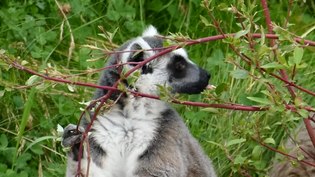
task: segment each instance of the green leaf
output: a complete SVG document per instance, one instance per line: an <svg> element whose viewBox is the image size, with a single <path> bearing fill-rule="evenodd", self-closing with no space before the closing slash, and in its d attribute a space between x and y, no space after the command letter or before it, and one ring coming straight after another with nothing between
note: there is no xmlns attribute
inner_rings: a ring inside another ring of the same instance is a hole
<svg viewBox="0 0 315 177"><path fill-rule="evenodd" d="M250 29L250 27L247 28L247 29L239 31L235 34L234 38L237 39L249 33Z"/></svg>
<svg viewBox="0 0 315 177"><path fill-rule="evenodd" d="M255 102L260 103L264 105L269 105L273 103L268 99L266 98L257 97L248 97L246 98Z"/></svg>
<svg viewBox="0 0 315 177"><path fill-rule="evenodd" d="M268 63L266 64L261 66L261 68L268 69L283 69L286 67L284 65L280 64L277 62L270 62L272 63Z"/></svg>
<svg viewBox="0 0 315 177"><path fill-rule="evenodd" d="M67 87L70 92L75 92L75 86L73 85L67 84Z"/></svg>
<svg viewBox="0 0 315 177"><path fill-rule="evenodd" d="M300 161L306 158L304 156L303 153L299 152L298 152L297 155L297 159Z"/></svg>
<svg viewBox="0 0 315 177"><path fill-rule="evenodd" d="M31 75L33 76L29 76L31 77L27 80L25 84L28 86L32 85L37 82L41 80L41 78L40 77L36 75Z"/></svg>
<svg viewBox="0 0 315 177"><path fill-rule="evenodd" d="M261 45L260 47L259 45L258 52L258 58L262 58L263 56L271 54L270 53L271 49L265 45Z"/></svg>
<svg viewBox="0 0 315 177"><path fill-rule="evenodd" d="M300 47L296 47L294 50L293 54L294 62L295 64L299 65L300 64L303 57L304 50L302 50L304 49Z"/></svg>
<svg viewBox="0 0 315 177"><path fill-rule="evenodd" d="M199 16L200 18L202 23L206 26L212 26L212 24L207 20L208 19L201 15Z"/></svg>
<svg viewBox="0 0 315 177"><path fill-rule="evenodd" d="M236 70L235 70L231 72L231 76L236 79L244 79L248 77L248 71L239 69L238 69Z"/></svg>
<svg viewBox="0 0 315 177"><path fill-rule="evenodd" d="M40 144L37 144L33 145L30 149L32 152L38 155L40 155L44 154L44 152L41 145Z"/></svg>
<svg viewBox="0 0 315 177"><path fill-rule="evenodd" d="M30 153L23 153L17 158L16 163L15 165L17 169L22 169L28 166L30 164L26 163L30 160L31 160L32 156Z"/></svg>
<svg viewBox="0 0 315 177"><path fill-rule="evenodd" d="M0 90L0 98L4 96L5 92L5 90Z"/></svg>
<svg viewBox="0 0 315 177"><path fill-rule="evenodd" d="M263 142L267 144L270 144L275 145L276 144L274 139L270 137L268 138L266 138Z"/></svg>
<svg viewBox="0 0 315 177"><path fill-rule="evenodd" d="M234 160L234 164L243 164L245 162L246 158L247 157L243 157L242 155L237 155Z"/></svg>
<svg viewBox="0 0 315 177"><path fill-rule="evenodd" d="M242 143L246 141L246 139L242 138L238 139L234 139L227 142L226 146L229 147L229 146Z"/></svg>
<svg viewBox="0 0 315 177"><path fill-rule="evenodd" d="M29 117L30 117L30 112L35 99L35 97L36 89L33 87L30 92L28 96L27 100L24 106L24 109L21 121L18 132L16 146L16 152L14 157L13 158L13 163L15 163L17 159L16 160L17 156L19 147L22 137L24 133L25 128Z"/></svg>
<svg viewBox="0 0 315 177"><path fill-rule="evenodd" d="M223 146L220 144L216 142L212 141L207 141L207 142L220 148L221 149L223 149Z"/></svg>
<svg viewBox="0 0 315 177"><path fill-rule="evenodd" d="M254 147L252 151L252 155L253 159L258 160L262 154L263 150L263 148L259 145L258 145Z"/></svg>
<svg viewBox="0 0 315 177"><path fill-rule="evenodd" d="M29 149L33 147L35 145L45 140L49 139L53 139L56 137L52 136L43 136L45 137L41 137L37 139L30 144L29 144L25 150L25 152ZM40 147L36 147L36 148L33 148L36 149L37 148L38 150L39 148ZM32 148L31 150L33 151Z"/></svg>
<svg viewBox="0 0 315 177"><path fill-rule="evenodd" d="M114 21L118 21L120 19L121 15L119 14L120 13L114 10L108 10L106 16L109 20Z"/></svg>
<svg viewBox="0 0 315 177"><path fill-rule="evenodd" d="M254 161L253 164L254 165L256 169L260 171L266 169L267 163L265 161L259 160L258 161Z"/></svg>
<svg viewBox="0 0 315 177"><path fill-rule="evenodd" d="M0 151L6 149L8 145L8 140L6 135L5 134L1 134L0 139Z"/></svg>
<svg viewBox="0 0 315 177"><path fill-rule="evenodd" d="M309 112L307 110L303 109L298 109L297 111L300 116L301 114L301 117L306 118L309 116Z"/></svg>
<svg viewBox="0 0 315 177"><path fill-rule="evenodd" d="M226 83L222 83L218 85L215 89L215 93L218 95L219 95L223 92L228 90L228 85Z"/></svg>
<svg viewBox="0 0 315 177"><path fill-rule="evenodd" d="M7 169L8 168L6 164L4 164L0 163L0 174L1 174L5 172ZM1 176L2 175L0 175L0 176Z"/></svg>
<svg viewBox="0 0 315 177"><path fill-rule="evenodd" d="M282 41L293 41L292 33L291 33L287 30L278 26L275 25L273 29L278 36L279 36L279 40Z"/></svg>

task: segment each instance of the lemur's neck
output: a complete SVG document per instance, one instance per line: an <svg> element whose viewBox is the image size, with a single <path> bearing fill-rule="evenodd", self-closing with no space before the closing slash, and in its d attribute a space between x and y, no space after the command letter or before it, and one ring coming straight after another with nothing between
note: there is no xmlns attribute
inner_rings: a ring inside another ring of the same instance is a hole
<svg viewBox="0 0 315 177"><path fill-rule="evenodd" d="M141 115L148 117L150 117L154 115L158 115L168 107L166 103L162 101L144 97L139 97L131 95L129 95L121 99L125 100L124 101L117 104L120 104L119 108L123 113L126 118L133 118L133 115L137 115L137 116Z"/></svg>

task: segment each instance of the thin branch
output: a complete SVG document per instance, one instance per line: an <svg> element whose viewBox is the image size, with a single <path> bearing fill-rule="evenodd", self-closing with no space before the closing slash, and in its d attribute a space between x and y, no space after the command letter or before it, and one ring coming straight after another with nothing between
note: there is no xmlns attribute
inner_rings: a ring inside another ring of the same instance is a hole
<svg viewBox="0 0 315 177"><path fill-rule="evenodd" d="M261 0L261 3L262 5L265 18L268 31L269 34L273 34L273 28L270 15L268 5L266 0ZM275 44L275 42L272 38L270 42L271 47L273 47Z"/></svg>
<svg viewBox="0 0 315 177"><path fill-rule="evenodd" d="M21 70L25 71L31 74L36 75L44 79L53 81L61 83L66 83L76 85L89 87L102 89L114 91L121 91L117 88L108 86L102 86L94 84L88 83L77 82L66 80L61 78L57 78L51 77L47 75L38 73L32 70L21 65L14 61L11 61L3 56L6 61L14 67ZM198 102L183 101L173 100L171 101L178 104L188 105L191 106L208 107L219 108L235 110L252 111L263 111L269 109L265 107L247 106L235 104L210 104ZM174 49L170 48L160 53L159 53L141 62L136 66L134 68L130 70L126 73L125 78L129 76L132 72L136 70L135 68L141 68L140 64L143 65L147 62L151 61L157 57L170 51ZM306 92L312 95L314 94L315 96L315 93L305 89L291 82L287 81L286 81L279 76L271 73L269 73L273 76L282 81ZM158 96L150 95L133 91L134 90L126 90L136 96L140 96L155 99L160 99ZM180 47L178 46L174 46L174 48ZM292 109L292 107L288 107L288 109Z"/></svg>
<svg viewBox="0 0 315 177"><path fill-rule="evenodd" d="M314 163L303 160L298 160L298 158L289 154L288 154L277 149L267 145L268 144L266 144L262 142L258 142L259 144L266 148L270 150L278 153L290 158L295 160L301 163L311 166L315 167L315 164Z"/></svg>

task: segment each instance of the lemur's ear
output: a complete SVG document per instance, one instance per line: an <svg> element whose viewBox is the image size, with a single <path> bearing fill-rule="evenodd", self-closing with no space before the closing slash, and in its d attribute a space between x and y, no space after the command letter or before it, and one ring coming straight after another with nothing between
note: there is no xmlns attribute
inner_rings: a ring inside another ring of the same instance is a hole
<svg viewBox="0 0 315 177"><path fill-rule="evenodd" d="M151 25L147 27L146 30L145 29L142 35L142 37L148 37L158 35L158 31L157 30L154 26Z"/></svg>
<svg viewBox="0 0 315 177"><path fill-rule="evenodd" d="M100 77L98 85L103 86L113 86L120 77L120 72L119 74L118 68L114 67L110 67L110 68L103 70L103 71ZM120 55L118 54L113 54L109 59L109 60L106 66L112 66L118 63L119 63L119 59ZM97 99L105 95L108 91L105 89L97 89L94 95L93 99ZM119 93L120 92L116 92L112 94L111 99L113 100L117 98Z"/></svg>

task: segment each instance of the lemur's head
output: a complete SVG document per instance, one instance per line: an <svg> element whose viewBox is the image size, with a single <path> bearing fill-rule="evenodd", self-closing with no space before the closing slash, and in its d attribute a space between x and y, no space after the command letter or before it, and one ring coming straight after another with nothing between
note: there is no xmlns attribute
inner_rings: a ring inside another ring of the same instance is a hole
<svg viewBox="0 0 315 177"><path fill-rule="evenodd" d="M140 70L141 74L135 83L131 84L138 92L158 95L157 85L162 85L167 87L171 87L173 92L178 93L196 94L202 92L206 87L210 78L210 74L192 62L189 58L185 50L181 48L161 56L144 65ZM154 50L154 48L163 48L163 39L157 37L158 33L156 29L152 26L150 26L143 32L142 36L129 40L118 49L118 51L131 51L127 52L117 53L113 55L107 65L111 65L119 63L134 62L140 62L160 52L162 50ZM113 85L114 83L119 77L117 69L110 69L104 71L100 81L100 85ZM106 90L98 90L96 97L100 97L106 93ZM128 70L135 66L134 64L123 65L124 68Z"/></svg>

